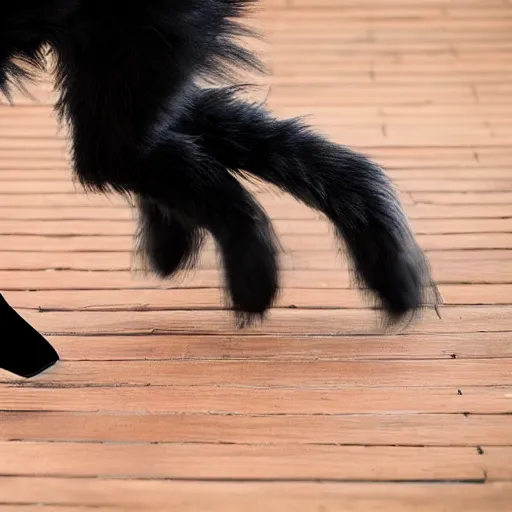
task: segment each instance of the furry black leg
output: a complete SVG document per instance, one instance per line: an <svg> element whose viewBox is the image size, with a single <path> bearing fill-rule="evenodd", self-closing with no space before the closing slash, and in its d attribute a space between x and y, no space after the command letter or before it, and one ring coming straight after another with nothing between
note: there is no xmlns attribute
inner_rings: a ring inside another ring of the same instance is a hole
<svg viewBox="0 0 512 512"><path fill-rule="evenodd" d="M0 368L25 378L29 378L37 375L53 365L59 360L59 356L52 346L9 305L0 294L0 313L1 333Z"/></svg>
<svg viewBox="0 0 512 512"><path fill-rule="evenodd" d="M141 205L141 244L149 265L165 277L191 262L199 249L200 230L211 231L222 253L227 285L234 307L242 319L260 316L273 302L278 288L277 250L272 227L263 210L230 172L246 171L282 189L329 217L353 258L357 277L378 298L393 321L417 310L426 300L431 278L426 259L416 243L392 185L380 168L369 160L318 135L297 120L276 121L263 108L235 99L233 89L198 90L196 84L206 78L225 78L238 68L259 68L258 60L235 40L249 32L236 21L254 2L250 0L148 0L127 5L118 1L22 0L3 4L0 19L0 89L8 92L7 79L16 82L27 76L14 60L42 67L45 45L54 49L56 82L60 92L57 110L70 126L76 175L86 187L100 192L115 191L145 198L149 202Z"/></svg>
<svg viewBox="0 0 512 512"><path fill-rule="evenodd" d="M191 268L195 265L198 256L204 239L204 231L190 219L175 210L166 209L150 198L138 197L139 218L138 241L137 251L144 265L161 278L169 278L178 271Z"/></svg>
<svg viewBox="0 0 512 512"><path fill-rule="evenodd" d="M199 139L205 152L233 171L244 170L263 180L273 184L326 215L334 225L340 237L346 244L354 262L356 276L376 297L393 322L415 311L430 300L437 302L437 292L433 286L427 261L415 240L392 184L378 166L363 156L323 138L296 119L280 121L273 118L262 107L237 99L233 88L198 90L190 108L183 118L183 130Z"/></svg>
<svg viewBox="0 0 512 512"><path fill-rule="evenodd" d="M198 249L196 237L179 230L166 231L165 216L170 215L169 219L175 219L178 212L182 219L190 219L188 228L195 226L210 231L216 240L222 256L226 282L233 308L236 312L240 325L245 325L257 317L261 317L272 304L278 291L278 251L272 226L263 209L235 178L212 158L202 154L194 139L170 130L152 149L141 162L141 167L134 177L134 181L126 187L132 191L158 202L157 214L155 218L154 203L149 205L150 214L146 218L146 233L150 233L151 251L159 266L165 268L168 261L175 261L181 250L184 255L189 248ZM172 247L173 240L182 236L180 251Z"/></svg>

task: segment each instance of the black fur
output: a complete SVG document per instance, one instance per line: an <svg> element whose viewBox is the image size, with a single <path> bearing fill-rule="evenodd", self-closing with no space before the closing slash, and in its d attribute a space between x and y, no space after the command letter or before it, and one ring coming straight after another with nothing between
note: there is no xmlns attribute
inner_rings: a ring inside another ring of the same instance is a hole
<svg viewBox="0 0 512 512"><path fill-rule="evenodd" d="M14 57L41 68L46 47L52 50L56 58L56 82L61 94L56 109L70 125L76 175L86 188L102 192L115 191L134 197L140 213L139 250L145 263L158 275L166 278L195 263L205 232L213 234L222 257L229 297L241 324L263 315L272 304L278 291L278 247L268 216L235 176L243 171L280 188L327 216L348 248L358 280L372 292L393 322L417 310L428 301L427 290L435 290L425 257L415 241L393 187L379 167L366 158L321 137L298 120L275 120L264 108L239 99L236 88L205 88L198 85L199 80L231 77L236 68L260 68L257 58L236 43L236 38L249 33L236 21L254 0L35 0L16 0L3 5L0 20L0 86L7 92L8 79L19 83L25 76L23 68L14 64Z"/></svg>

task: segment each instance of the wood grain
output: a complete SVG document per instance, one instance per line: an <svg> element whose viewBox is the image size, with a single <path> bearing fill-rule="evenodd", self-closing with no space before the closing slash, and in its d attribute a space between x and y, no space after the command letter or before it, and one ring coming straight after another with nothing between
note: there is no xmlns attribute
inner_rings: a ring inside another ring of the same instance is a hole
<svg viewBox="0 0 512 512"><path fill-rule="evenodd" d="M88 510L92 507L101 512L123 509L168 510L223 512L227 510L241 510L252 512L263 510L279 511L292 509L298 512L310 512L322 506L326 510L349 510L353 512L365 512L378 506L399 512L405 512L413 509L423 512L434 512L462 510L473 512L491 509L497 512L509 511L510 484L501 482L484 485L464 484L462 493L457 486L430 483L427 487L416 484L394 484L302 483L298 485L269 483L226 483L131 480L92 479L4 477L0 481L0 492L9 489L10 501L16 505L4 505L4 510L17 512L27 510L26 504L36 502L44 505L41 509L63 512Z"/></svg>
<svg viewBox="0 0 512 512"><path fill-rule="evenodd" d="M512 2L500 0L262 0L249 23L264 33L266 40L250 42L270 70L270 76L243 78L256 84L252 94L282 117L311 114L308 121L323 133L374 158L394 181L420 245L425 249L444 300L439 317L429 308L413 323L385 331L373 303L353 287L350 266L323 217L272 187L245 183L275 222L283 247L282 293L264 324L237 331L222 295L218 258L209 239L197 270L166 282L139 274L131 255L136 214L121 197L84 193L72 174L66 128L56 126L51 76L29 86L36 103L15 92L15 108L0 104L0 286L7 300L50 339L62 360L44 375L26 382L0 371L0 512L52 511L69 512L134 510L190 512L370 512L505 512L512 501L512 26ZM3 333L2 347L17 341L14 333Z"/></svg>

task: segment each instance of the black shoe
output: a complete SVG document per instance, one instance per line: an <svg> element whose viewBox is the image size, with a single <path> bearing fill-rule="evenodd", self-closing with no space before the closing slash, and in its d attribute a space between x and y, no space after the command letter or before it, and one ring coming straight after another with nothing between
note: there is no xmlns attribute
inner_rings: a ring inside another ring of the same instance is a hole
<svg viewBox="0 0 512 512"><path fill-rule="evenodd" d="M0 368L25 378L36 376L53 365L59 360L59 356L51 344L18 314L5 300L0 293Z"/></svg>

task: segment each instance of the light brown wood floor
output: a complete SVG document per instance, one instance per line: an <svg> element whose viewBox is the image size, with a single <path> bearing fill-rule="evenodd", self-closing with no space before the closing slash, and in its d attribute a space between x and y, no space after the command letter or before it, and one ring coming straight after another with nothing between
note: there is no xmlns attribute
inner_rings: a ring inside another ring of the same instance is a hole
<svg viewBox="0 0 512 512"><path fill-rule="evenodd" d="M270 84L269 103L280 115L315 114L311 121L332 137L369 153L387 167L400 190L421 244L428 252L446 304L440 321L433 312L403 333L382 336L373 313L350 286L345 260L337 255L327 224L288 198L259 194L274 219L288 253L283 258L285 291L267 323L250 331L234 331L230 315L221 310L216 260L211 249L204 254L201 270L178 283L161 283L129 275L133 213L117 200L83 196L70 179L63 134L57 135L50 107L20 100L18 108L0 107L0 287L10 302L57 346L64 361L34 381L22 382L3 372L0 378L0 511L23 511L38 503L43 510L115 509L232 512L407 511L510 511L512 486L512 3L504 0L266 0L258 19L271 46L258 43L273 73L263 83ZM36 92L51 103L46 84ZM264 98L268 86L255 92Z"/></svg>

